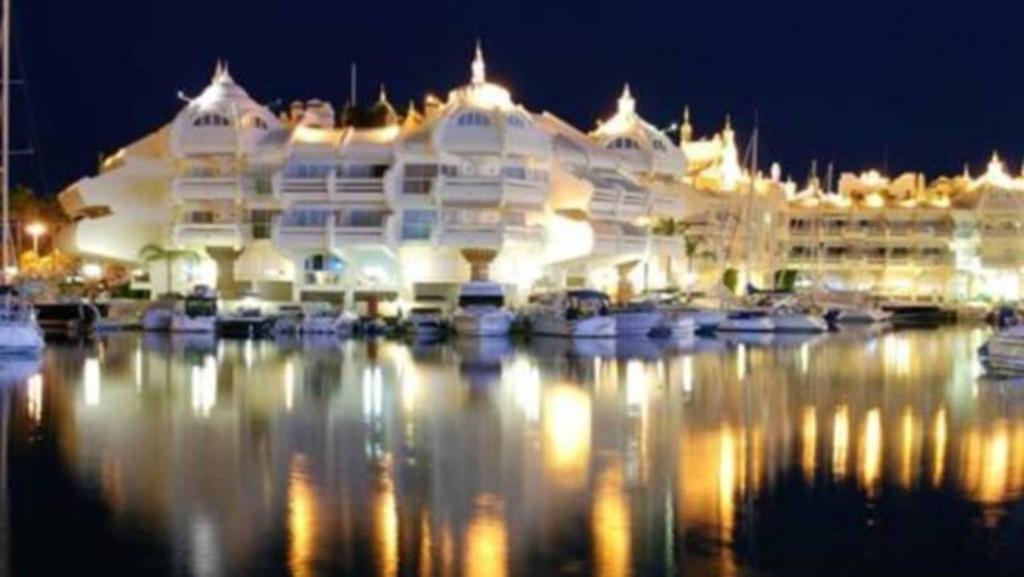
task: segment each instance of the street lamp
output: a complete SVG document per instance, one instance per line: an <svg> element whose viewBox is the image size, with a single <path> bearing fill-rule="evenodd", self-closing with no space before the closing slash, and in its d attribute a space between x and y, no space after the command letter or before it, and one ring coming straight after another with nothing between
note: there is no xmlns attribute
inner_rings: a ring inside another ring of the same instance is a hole
<svg viewBox="0 0 1024 577"><path fill-rule="evenodd" d="M38 245L39 237L47 233L47 228L45 224L37 221L27 225L25 229L28 234L32 237L33 243L33 251L38 257Z"/></svg>

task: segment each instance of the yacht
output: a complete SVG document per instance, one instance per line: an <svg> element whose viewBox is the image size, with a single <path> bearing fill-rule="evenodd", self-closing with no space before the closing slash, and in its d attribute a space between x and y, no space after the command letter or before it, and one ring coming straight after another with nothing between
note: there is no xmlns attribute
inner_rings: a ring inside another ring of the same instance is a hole
<svg viewBox="0 0 1024 577"><path fill-rule="evenodd" d="M701 328L698 319L704 320L708 325L709 330L714 328L726 315L720 311L705 311L682 304L678 290L667 289L652 292L647 295L642 302L648 302L660 313L660 317L649 334L656 337L677 339L691 337ZM716 312L722 317L716 320L703 315L712 312Z"/></svg>
<svg viewBox="0 0 1024 577"><path fill-rule="evenodd" d="M217 298L215 292L207 286L197 286L191 295L185 299L183 310L174 314L171 320L170 328L171 332L206 333L215 333L217 325Z"/></svg>
<svg viewBox="0 0 1024 577"><path fill-rule="evenodd" d="M12 287L0 287L0 330L0 354L9 355L37 355L41 352L45 345L42 332L36 320L34 311L31 306L24 302L16 290Z"/></svg>
<svg viewBox="0 0 1024 577"><path fill-rule="evenodd" d="M143 311L141 323L144 331L163 332L170 331L172 321L179 303L169 295L165 296L149 304Z"/></svg>
<svg viewBox="0 0 1024 577"><path fill-rule="evenodd" d="M663 314L651 303L634 303L614 311L616 336L625 337L632 336L647 337L663 320Z"/></svg>
<svg viewBox="0 0 1024 577"><path fill-rule="evenodd" d="M1024 375L1024 325L1017 325L1005 329L997 333L979 349L979 360L987 372L995 376L1019 377Z"/></svg>
<svg viewBox="0 0 1024 577"><path fill-rule="evenodd" d="M772 306L771 316L775 332L797 332L820 333L828 331L828 324L823 316L808 312L791 302L785 301Z"/></svg>
<svg viewBox="0 0 1024 577"><path fill-rule="evenodd" d="M769 310L751 308L731 311L728 314L716 327L716 331L723 332L739 332L770 333L776 330L774 321L774 317Z"/></svg>
<svg viewBox="0 0 1024 577"><path fill-rule="evenodd" d="M317 309L304 312L299 330L302 334L311 335L327 335L348 336L352 334L357 320L355 316L349 313L326 309Z"/></svg>
<svg viewBox="0 0 1024 577"><path fill-rule="evenodd" d="M865 323L869 324L886 322L892 319L892 313L877 307L869 306L838 309L834 314L834 321L837 323Z"/></svg>
<svg viewBox="0 0 1024 577"><path fill-rule="evenodd" d="M438 306L418 306L411 309L404 323L406 332L411 336L418 338L437 338L442 336L447 332L448 326L442 308Z"/></svg>
<svg viewBox="0 0 1024 577"><path fill-rule="evenodd" d="M579 289L550 292L532 297L528 318L532 334L574 338L616 337L616 318L611 315L609 299L604 293L592 290Z"/></svg>
<svg viewBox="0 0 1024 577"><path fill-rule="evenodd" d="M461 286L458 298L458 308L453 317L453 324L455 332L460 335L475 336L506 336L510 331L514 315L504 307L504 295L501 287L498 283L474 281L466 283Z"/></svg>

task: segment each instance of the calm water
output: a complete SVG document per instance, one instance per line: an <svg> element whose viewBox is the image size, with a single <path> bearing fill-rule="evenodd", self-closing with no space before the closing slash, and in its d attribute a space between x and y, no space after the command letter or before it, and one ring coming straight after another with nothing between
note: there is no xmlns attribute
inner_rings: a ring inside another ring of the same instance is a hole
<svg viewBox="0 0 1024 577"><path fill-rule="evenodd" d="M982 329L948 329L736 343L710 340L672 345L543 341L520 345L498 342L411 346L385 341L244 342L123 335L89 345L52 345L41 364L3 364L8 385L2 398L6 486L2 522L10 573L21 575L286 575L451 576L562 575L1005 575L1024 574L1024 389L981 381L973 352L987 334Z"/></svg>

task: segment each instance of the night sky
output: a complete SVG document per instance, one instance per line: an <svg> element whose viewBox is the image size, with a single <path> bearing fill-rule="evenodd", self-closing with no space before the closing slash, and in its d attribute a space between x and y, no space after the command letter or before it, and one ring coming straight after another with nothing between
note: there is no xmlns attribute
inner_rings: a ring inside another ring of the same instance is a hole
<svg viewBox="0 0 1024 577"><path fill-rule="evenodd" d="M412 4L331 0L100 0L15 0L15 73L27 83L14 89L16 145L37 151L16 161L12 178L49 194L94 171L99 153L109 153L169 121L180 107L177 90L196 95L207 83L216 57L228 59L234 77L259 101L267 103L319 97L340 107L347 95L349 62L359 62L361 100L375 98L377 84L384 82L396 107L466 82L474 39L483 39L489 77L510 87L516 100L534 112L549 110L587 130L612 111L623 82L630 81L642 116L662 127L678 119L684 104L690 104L698 136L718 128L729 111L741 138L746 138L756 109L762 125L762 162L781 160L785 172L803 181L812 158L835 161L838 171L887 166L890 173L912 168L929 174L958 173L966 160L977 173L994 149L1001 151L1013 170L1019 170L1024 148L1024 96L1022 92L1024 8L989 8L979 3L955 3L955 8L904 9L894 2L875 8L861 1L786 7L764 1L755 9L736 2L507 2L418 2Z"/></svg>

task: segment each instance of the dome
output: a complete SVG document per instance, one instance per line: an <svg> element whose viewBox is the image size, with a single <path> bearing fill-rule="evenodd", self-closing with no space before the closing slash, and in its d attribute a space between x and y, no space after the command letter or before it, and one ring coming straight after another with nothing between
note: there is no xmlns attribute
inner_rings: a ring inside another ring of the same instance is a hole
<svg viewBox="0 0 1024 577"><path fill-rule="evenodd" d="M263 140L272 132L281 128L280 122L269 110L255 102L242 87L235 82L226 65L218 62L210 84L199 96L188 100L186 107L178 113L173 123L171 143L174 154L180 156L211 154L234 154L241 151L249 151Z"/></svg>
<svg viewBox="0 0 1024 577"><path fill-rule="evenodd" d="M634 171L661 174L674 177L680 177L685 174L686 162L684 153L661 131L641 118L636 112L636 102L627 83L619 99L616 114L602 124L590 135L604 147L618 154L629 168Z"/></svg>

